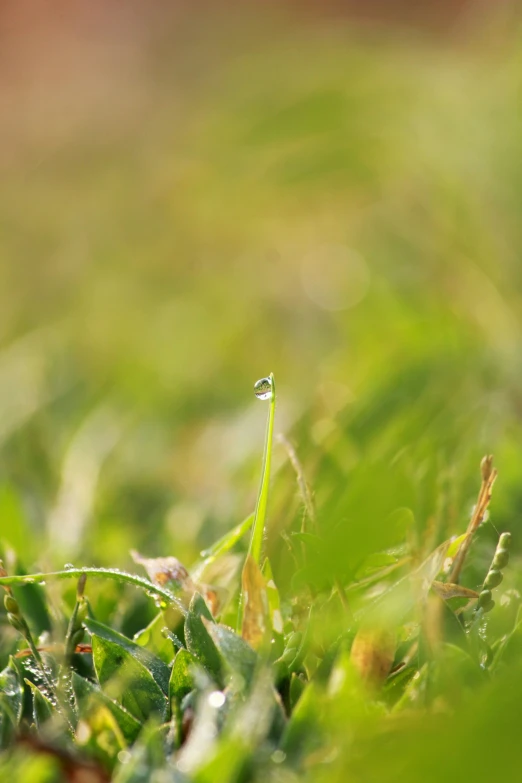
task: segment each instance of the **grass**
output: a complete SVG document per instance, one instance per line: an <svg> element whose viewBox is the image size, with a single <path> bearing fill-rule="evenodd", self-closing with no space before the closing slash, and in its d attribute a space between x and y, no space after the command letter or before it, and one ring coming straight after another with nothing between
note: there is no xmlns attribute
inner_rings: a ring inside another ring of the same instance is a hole
<svg viewBox="0 0 522 783"><path fill-rule="evenodd" d="M9 781L143 781L309 783L517 780L522 760L518 735L522 688L520 610L520 441L522 299L520 214L519 29L515 15L464 27L451 40L288 12L288 17L258 11L253 16L190 18L153 33L157 47L121 39L146 67L107 69L87 88L88 74L96 73L106 44L89 39L54 76L34 65L34 89L12 104L2 161L0 303L0 587L7 603L0 615L0 772ZM253 398L252 380L273 367L278 393L262 404ZM71 112L76 94L89 101L85 114ZM67 136L64 116L77 119Z"/></svg>
<svg viewBox="0 0 522 783"><path fill-rule="evenodd" d="M329 590L298 589L283 603L267 560L261 572L261 549L266 519L275 401L273 376L259 498L256 513L203 554L203 564L214 565L227 556L254 523L240 587L232 582L229 600L217 602L214 588L193 581L205 569L196 563L192 578L174 557L142 560L151 580L112 569L71 567L59 572L0 576L8 622L21 639L1 676L3 768L12 775L27 774L24 745L34 743L34 759L42 758L41 769L31 772L37 780L49 774L45 760L53 759L55 775L80 774L85 767L96 780L132 781L160 775L172 780L278 780L282 771L291 776L304 769L314 779L325 765L339 775L337 730L343 725L362 732L398 731L394 716L420 710L426 714L449 713L479 685L495 677L507 650L516 643L520 628L517 618L508 632L494 638L487 630L486 619L495 606L491 591L500 587L510 559L511 535L503 532L479 592L457 584L479 524L487 512L496 471L489 456L482 461L482 485L467 532L430 550L426 536L417 552L404 541L362 560L350 581L323 572ZM87 597L93 576L141 588L161 606L150 622L130 639L95 619L96 612ZM71 578L77 580L76 601L66 627L54 613L51 644L34 643L30 617L48 603L42 584ZM306 563L310 555L321 558L322 538L303 529L292 536ZM318 632L324 632L323 610L342 615L332 626L342 633L329 643L318 642ZM237 633L229 627L239 601L241 621ZM294 452L290 452L302 489L304 480ZM20 604L16 597L29 588L33 593ZM313 608L307 617L300 606L304 601ZM62 642L59 638L60 626L67 629Z"/></svg>

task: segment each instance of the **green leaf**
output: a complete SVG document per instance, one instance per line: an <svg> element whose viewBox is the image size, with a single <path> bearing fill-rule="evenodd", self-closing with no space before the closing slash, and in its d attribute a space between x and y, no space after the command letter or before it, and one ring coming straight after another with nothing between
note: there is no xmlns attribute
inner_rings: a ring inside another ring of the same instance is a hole
<svg viewBox="0 0 522 783"><path fill-rule="evenodd" d="M174 657L173 645L171 639L165 636L163 629L166 623L163 613L159 613L148 625L136 634L134 636L132 641L140 647L148 650L167 665L171 665Z"/></svg>
<svg viewBox="0 0 522 783"><path fill-rule="evenodd" d="M87 720L79 720L76 735L76 742L85 757L90 757L100 762L103 767L112 770L116 764L119 753L127 748L127 744L116 719L110 709L100 702L90 712Z"/></svg>
<svg viewBox="0 0 522 783"><path fill-rule="evenodd" d="M168 686L170 675L170 670L166 663L160 659L147 649L105 625L91 618L87 618L84 623L90 633L98 636L121 647L129 653L143 665L150 673L165 695L168 695Z"/></svg>
<svg viewBox="0 0 522 783"><path fill-rule="evenodd" d="M56 711L56 709L52 703L40 690L36 685L26 678L25 682L31 689L33 701L33 716L36 727L41 728L44 723L52 718Z"/></svg>
<svg viewBox="0 0 522 783"><path fill-rule="evenodd" d="M191 609L194 613L214 622L214 619L207 604L201 594L196 592L193 596L191 602Z"/></svg>
<svg viewBox="0 0 522 783"><path fill-rule="evenodd" d="M219 653L202 620L202 616L211 621L212 617L205 603L199 594L194 594L185 622L185 639L188 650L216 681L219 686L223 685L222 671L223 667Z"/></svg>
<svg viewBox="0 0 522 783"><path fill-rule="evenodd" d="M17 673L13 659L11 658L9 664L0 674L0 704L2 708L6 708L12 716L17 726L22 715L23 697L23 688L19 677Z"/></svg>
<svg viewBox="0 0 522 783"><path fill-rule="evenodd" d="M11 742L21 719L23 703L23 688L11 657L9 665L0 673L0 748L6 748Z"/></svg>
<svg viewBox="0 0 522 783"><path fill-rule="evenodd" d="M200 553L203 560L198 563L191 569L192 577L197 580L206 568L217 559L220 555L228 553L241 538L246 534L253 524L255 514L253 512L243 521L222 537L209 548Z"/></svg>
<svg viewBox="0 0 522 783"><path fill-rule="evenodd" d="M191 775L192 780L196 783L215 783L218 779L220 783L236 783L236 781L244 779L244 771L250 751L249 747L238 736L228 737L221 741L211 758Z"/></svg>
<svg viewBox="0 0 522 783"><path fill-rule="evenodd" d="M121 703L125 709L140 721L145 721L154 713L158 714L162 720L166 719L168 708L167 701L163 692L146 667L126 649L120 645L94 634L92 638L93 656L93 661L98 681L107 695Z"/></svg>
<svg viewBox="0 0 522 783"><path fill-rule="evenodd" d="M294 673L291 673L289 701L291 710L294 710L306 687L306 683L299 676Z"/></svg>
<svg viewBox="0 0 522 783"><path fill-rule="evenodd" d="M169 686L169 693L171 701L174 701L179 704L184 696L195 688L193 675L191 669L196 663L194 657L186 649L181 649L177 654L174 663L171 674Z"/></svg>
<svg viewBox="0 0 522 783"><path fill-rule="evenodd" d="M252 681L258 660L257 654L247 642L240 637L230 628L224 625L213 623L203 620L205 627L221 656L225 666L229 671L237 673L244 679L246 685L249 685Z"/></svg>
<svg viewBox="0 0 522 783"><path fill-rule="evenodd" d="M306 687L293 712L284 732L281 745L282 750L289 755L300 757L305 751L321 746L321 738L319 728L319 721L323 706L322 694L316 684L312 683Z"/></svg>
<svg viewBox="0 0 522 783"><path fill-rule="evenodd" d="M134 742L138 735L141 729L141 723L127 710L115 701L109 698L97 685L73 672L72 675L72 683L76 699L79 705L80 716L89 723L89 717L93 711L102 706L108 709L115 719L120 729L123 736L128 743Z"/></svg>
<svg viewBox="0 0 522 783"><path fill-rule="evenodd" d="M158 724L154 721L150 721L144 729L139 739L124 763L117 768L113 779L114 783L149 783L153 781L169 781L169 783L188 783L185 777L175 769L173 764L169 769L168 774L160 772L165 766L165 735L168 727Z"/></svg>
<svg viewBox="0 0 522 783"><path fill-rule="evenodd" d="M47 606L47 600L44 589L38 584L26 584L22 587L13 587L13 594L19 604L23 615L29 622L31 627L39 634L43 632L52 630L52 624ZM16 568L17 574L22 575L26 575L26 569L17 561Z"/></svg>
<svg viewBox="0 0 522 783"><path fill-rule="evenodd" d="M430 673L429 664L426 662L410 680L404 689L403 693L393 707L392 712L398 712L404 709L413 708L422 708L426 702L429 677Z"/></svg>
<svg viewBox="0 0 522 783"><path fill-rule="evenodd" d="M201 557L207 559L214 558L229 551L252 526L254 519L254 513L250 513L244 520L231 530L225 534L209 548L200 553Z"/></svg>
<svg viewBox="0 0 522 783"><path fill-rule="evenodd" d="M262 573L266 583L266 592L267 596L271 627L279 634L283 634L283 621L281 612L279 592L274 580L272 570L269 559L267 557L262 568Z"/></svg>
<svg viewBox="0 0 522 783"><path fill-rule="evenodd" d="M486 682L489 674L480 666L479 662L473 659L469 652L454 644L445 642L442 643L433 668L433 674L430 679L429 688L430 701L440 695L449 704L457 705L464 695L471 693L479 687L482 682Z"/></svg>

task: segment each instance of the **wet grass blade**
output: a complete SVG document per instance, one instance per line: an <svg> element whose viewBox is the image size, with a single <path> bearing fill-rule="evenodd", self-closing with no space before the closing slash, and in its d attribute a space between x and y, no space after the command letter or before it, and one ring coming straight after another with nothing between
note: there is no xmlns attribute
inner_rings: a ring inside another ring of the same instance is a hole
<svg viewBox="0 0 522 783"><path fill-rule="evenodd" d="M261 481L259 493L255 512L252 536L250 544L249 553L259 566L260 566L268 500L273 434L276 397L275 381L272 372L268 378L271 386L270 404L268 416L263 461Z"/></svg>

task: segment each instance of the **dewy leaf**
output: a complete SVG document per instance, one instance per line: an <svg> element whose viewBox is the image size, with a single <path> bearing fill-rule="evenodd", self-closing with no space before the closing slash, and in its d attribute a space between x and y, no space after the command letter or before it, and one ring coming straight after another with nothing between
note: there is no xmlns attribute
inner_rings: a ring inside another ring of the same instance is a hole
<svg viewBox="0 0 522 783"><path fill-rule="evenodd" d="M12 658L9 665L0 673L0 748L4 748L8 746L12 740L22 715L23 699L23 690L20 679L17 674Z"/></svg>
<svg viewBox="0 0 522 783"><path fill-rule="evenodd" d="M145 721L154 713L158 714L162 720L166 719L168 708L166 697L148 669L129 652L120 645L95 634L92 638L93 656L93 662L98 680L104 691L109 697L118 701L139 721Z"/></svg>
<svg viewBox="0 0 522 783"><path fill-rule="evenodd" d="M240 637L230 628L224 625L213 623L203 620L205 626L214 643L219 651L225 664L226 668L241 675L247 685L251 682L256 668L258 657L256 653L248 643Z"/></svg>
<svg viewBox="0 0 522 783"><path fill-rule="evenodd" d="M222 665L220 656L216 647L202 621L202 616L211 621L212 617L205 603L199 594L195 594L192 600L185 622L185 639L188 650L216 681L218 685L222 685Z"/></svg>
<svg viewBox="0 0 522 783"><path fill-rule="evenodd" d="M256 560L248 553L242 575L243 610L242 636L254 649L258 648L266 637L269 630L269 614L266 584Z"/></svg>
<svg viewBox="0 0 522 783"><path fill-rule="evenodd" d="M48 610L47 601L43 588L39 585L30 583L20 587L13 588L13 594L18 602L23 615L38 634L52 629L52 624ZM18 574L23 576L26 572L25 568L18 561L15 567Z"/></svg>
<svg viewBox="0 0 522 783"><path fill-rule="evenodd" d="M73 672L72 675L72 684L76 699L79 705L80 717L89 723L91 715L101 706L108 709L115 719L120 729L123 736L128 743L132 743L137 737L141 729L141 723L129 712L116 702L111 699L96 685L90 681Z"/></svg>
<svg viewBox="0 0 522 783"><path fill-rule="evenodd" d="M203 598L200 594L196 592L192 599L190 608L193 613L197 615L202 616L213 622L214 619L207 604Z"/></svg>
<svg viewBox="0 0 522 783"><path fill-rule="evenodd" d="M33 716L35 724L39 729L47 721L52 718L55 713L55 707L51 702L40 690L36 685L26 678L25 682L31 688L33 703Z"/></svg>
<svg viewBox="0 0 522 783"><path fill-rule="evenodd" d="M186 650L182 649L177 654L174 663L171 674L169 686L169 695L171 700L179 704L185 695L194 689L194 679L191 668L197 663L191 653Z"/></svg>
<svg viewBox="0 0 522 783"><path fill-rule="evenodd" d="M19 723L22 713L23 699L23 688L16 671L14 663L11 658L9 665L0 673L0 707L5 707L13 717L16 725Z"/></svg>
<svg viewBox="0 0 522 783"><path fill-rule="evenodd" d="M119 646L129 653L143 665L150 673L165 695L168 694L168 686L170 675L170 671L168 666L151 652L142 646L137 644L121 634L91 618L86 618L84 624L91 634L95 635Z"/></svg>

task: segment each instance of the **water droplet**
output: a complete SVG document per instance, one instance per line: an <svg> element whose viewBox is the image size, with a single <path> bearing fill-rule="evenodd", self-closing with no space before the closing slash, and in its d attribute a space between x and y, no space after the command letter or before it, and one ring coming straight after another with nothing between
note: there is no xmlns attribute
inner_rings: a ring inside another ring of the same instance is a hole
<svg viewBox="0 0 522 783"><path fill-rule="evenodd" d="M208 702L211 707L218 709L222 707L225 704L226 698L223 692L219 691L213 691L208 698Z"/></svg>
<svg viewBox="0 0 522 783"><path fill-rule="evenodd" d="M64 570L70 570L75 568L74 564L70 563L66 563L64 566Z"/></svg>
<svg viewBox="0 0 522 783"><path fill-rule="evenodd" d="M261 400L266 400L271 398L272 394L272 383L271 378L266 377L257 381L254 385L254 392L257 398Z"/></svg>

